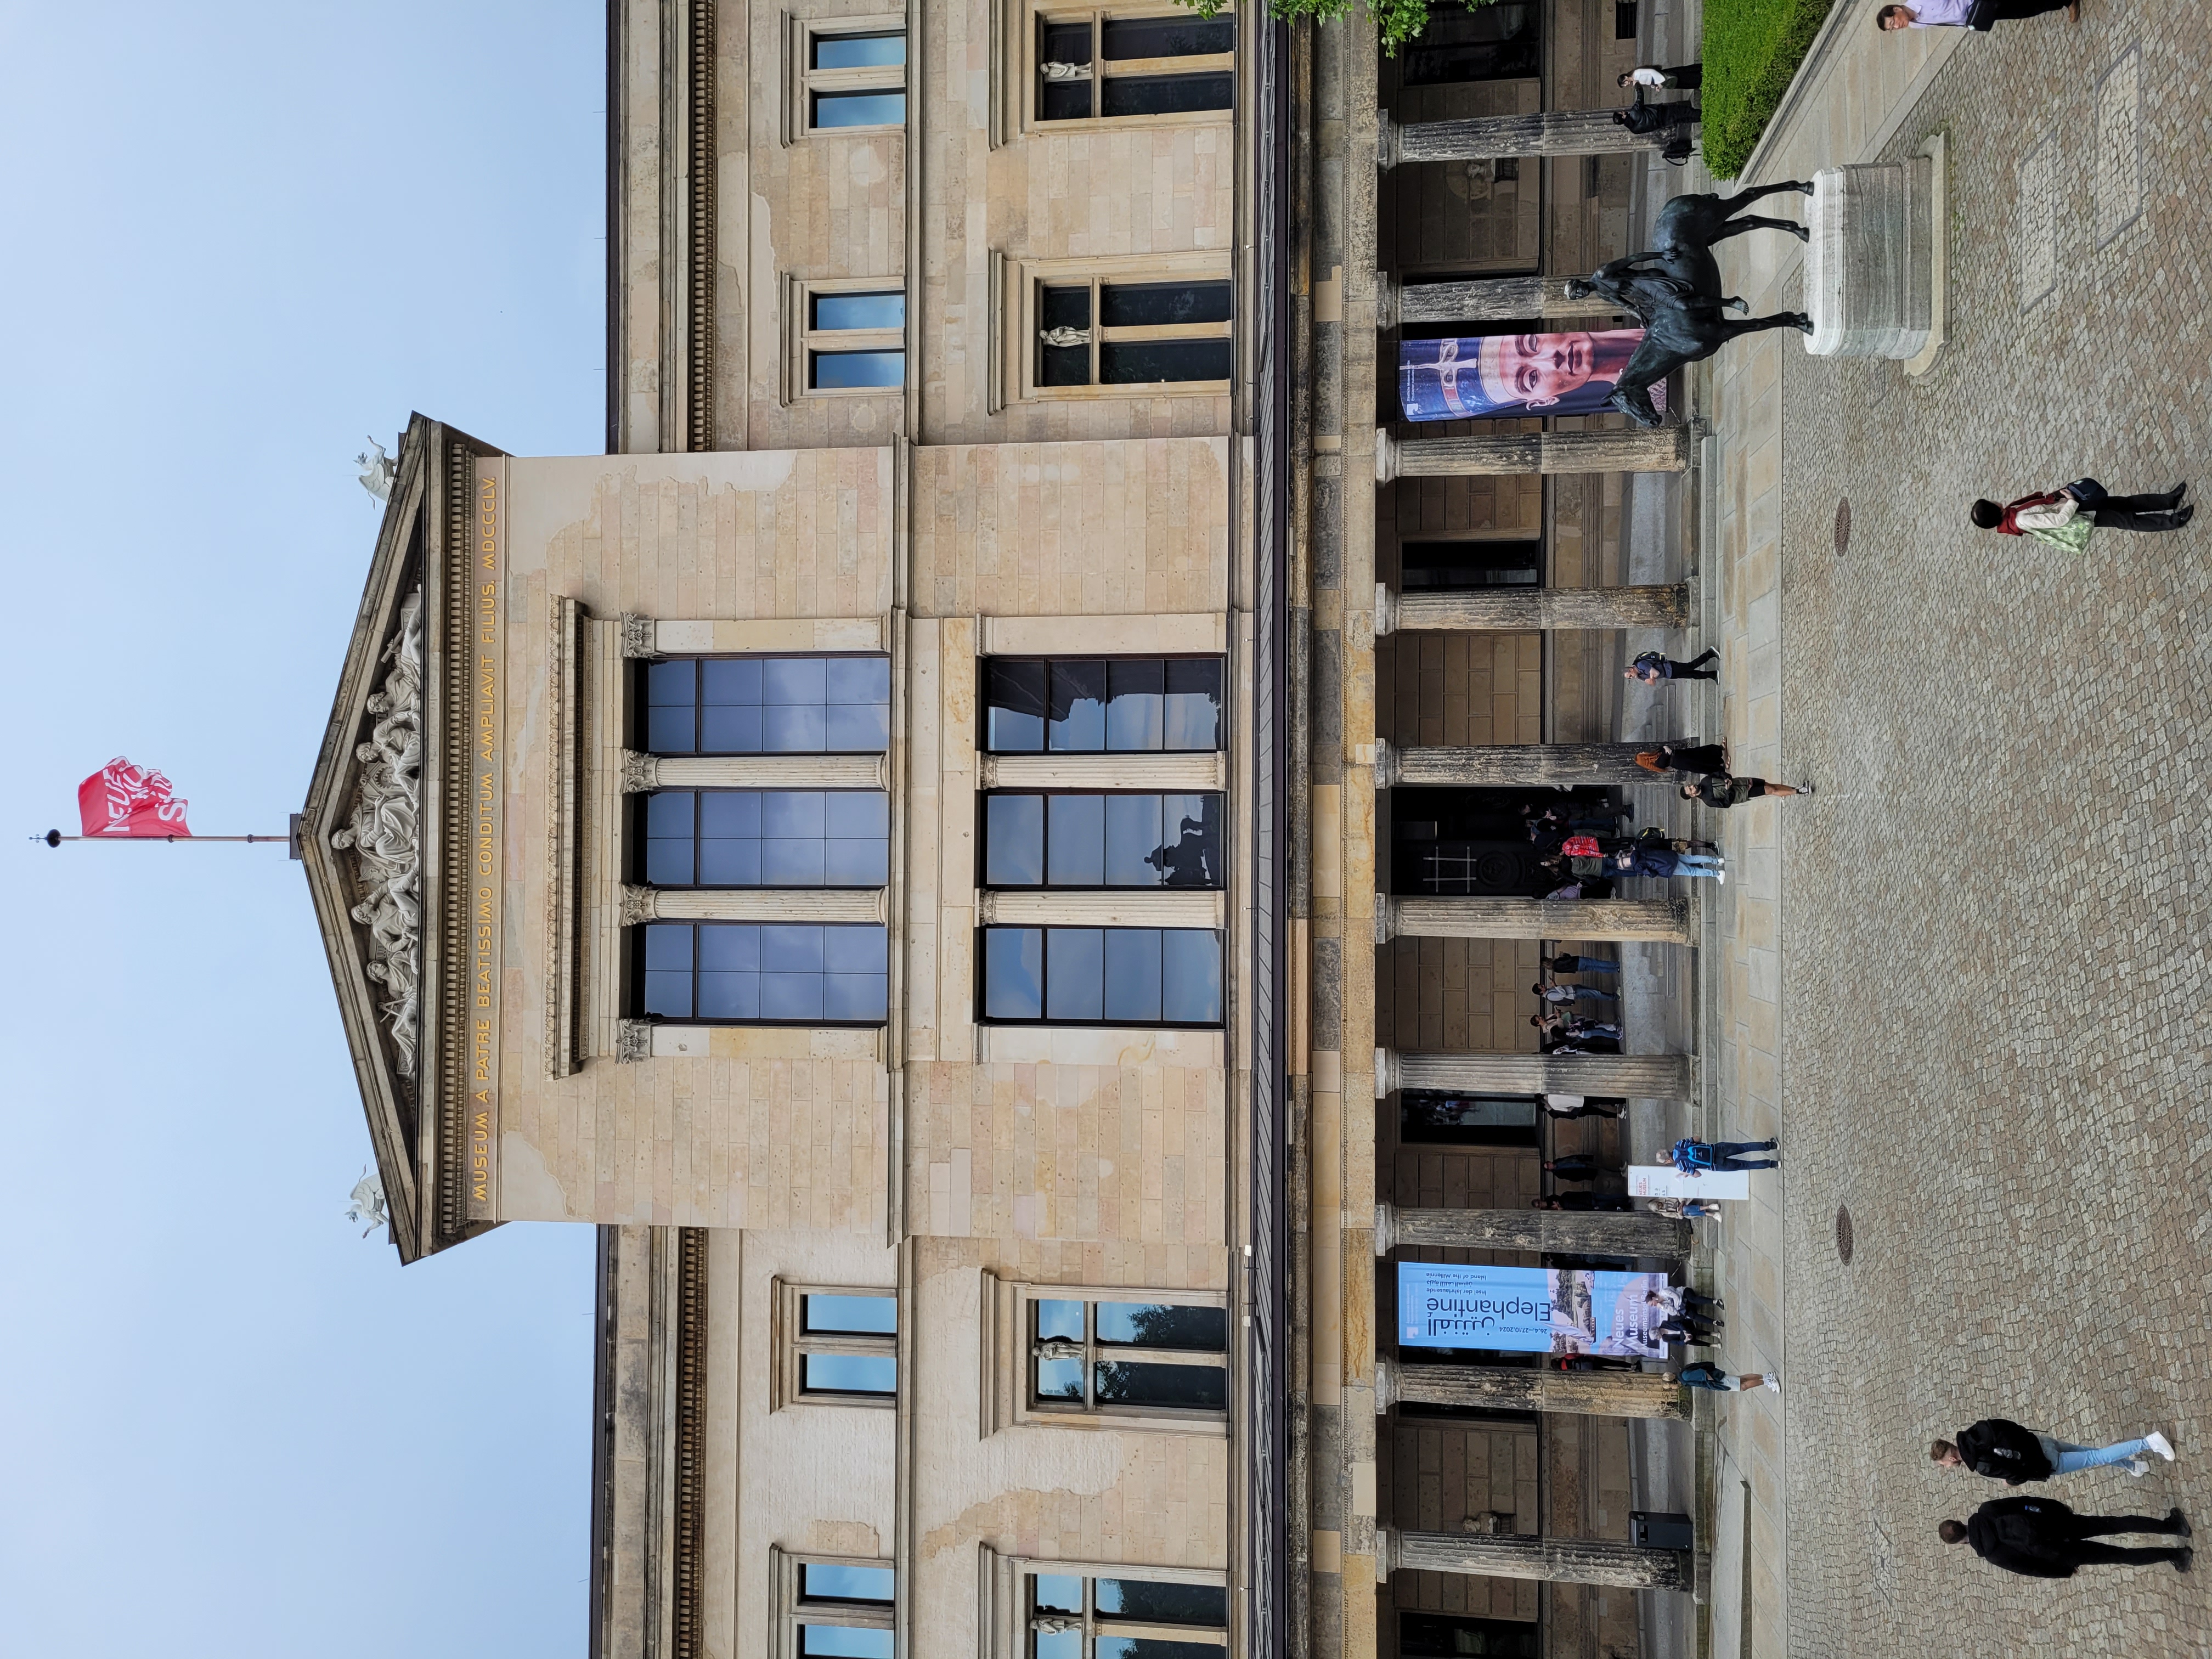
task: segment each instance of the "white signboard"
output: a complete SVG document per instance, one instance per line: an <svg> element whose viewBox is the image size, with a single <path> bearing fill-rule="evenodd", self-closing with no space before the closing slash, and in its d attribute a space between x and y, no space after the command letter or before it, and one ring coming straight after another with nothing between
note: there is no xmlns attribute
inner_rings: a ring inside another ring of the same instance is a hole
<svg viewBox="0 0 2212 1659"><path fill-rule="evenodd" d="M1627 1168L1628 1194L1636 1198L1700 1199L1742 1200L1749 1198L1750 1170L1705 1171L1686 1175L1670 1165L1632 1165Z"/></svg>

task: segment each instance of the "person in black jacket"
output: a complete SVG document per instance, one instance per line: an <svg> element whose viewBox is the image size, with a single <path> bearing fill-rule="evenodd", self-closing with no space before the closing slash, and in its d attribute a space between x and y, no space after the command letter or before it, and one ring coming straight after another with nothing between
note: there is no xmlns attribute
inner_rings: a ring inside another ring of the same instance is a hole
<svg viewBox="0 0 2212 1659"><path fill-rule="evenodd" d="M1982 1504L1965 1523L1949 1518L1939 1523L1938 1534L1947 1545L1969 1540L1976 1553L1992 1565L2019 1575L2050 1578L2069 1578L2081 1565L2097 1564L2139 1565L2166 1562L2184 1572L2190 1571L2194 1553L2189 1547L2126 1547L2093 1541L2101 1535L2136 1533L2190 1538L2193 1531L2180 1509L2174 1509L2162 1520L2137 1516L2104 1516L2080 1515L2055 1499L2019 1497L1994 1499Z"/></svg>
<svg viewBox="0 0 2212 1659"><path fill-rule="evenodd" d="M1931 1443L1929 1455L1942 1468L1966 1468L1985 1477L1999 1479L2014 1486L2084 1469L2119 1464L2137 1476L2148 1472L2142 1454L2148 1450L2171 1461L2174 1455L2170 1443L2160 1432L2100 1448L2081 1447L2027 1428L2007 1419L1981 1419L1960 1433L1955 1443L1938 1439Z"/></svg>

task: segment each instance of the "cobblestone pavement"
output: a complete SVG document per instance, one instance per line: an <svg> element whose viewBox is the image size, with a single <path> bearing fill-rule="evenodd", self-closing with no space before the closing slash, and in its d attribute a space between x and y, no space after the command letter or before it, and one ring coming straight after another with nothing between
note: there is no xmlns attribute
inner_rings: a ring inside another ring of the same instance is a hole
<svg viewBox="0 0 2212 1659"><path fill-rule="evenodd" d="M1971 530L1964 507L2094 473L2118 492L2212 483L2207 281L2212 277L2212 140L2205 115L2212 6L2085 0L2082 19L2008 23L1956 50L1886 149L1901 156L1940 129L1951 144L1950 343L1924 381L1891 365L1812 360L1794 339L1779 347L1779 776L1819 779L1815 802L1758 808L1779 845L1779 1351L1788 1387L1765 1432L1779 1425L1787 1607L1751 1652L2212 1655L2212 1170L2203 1001L2212 887L2212 520L2172 538L2100 532L2086 557ZM2197 1572L2094 1567L2063 1583L2011 1577L1936 1540L1935 1524L2004 1489L1928 1464L1926 1441L1994 1413L2086 1443L2164 1427L2181 1456L2142 1480L2103 1471L2036 1488L2094 1512L2191 1511L2209 1549ZM1733 1075L1721 1128L1755 1132L1774 1115ZM1856 1226L1852 1261L1838 1262L1834 1217L1847 1203ZM1849 550L1835 552L1837 502L1850 499ZM2141 111L2134 144L2122 123L2131 80Z"/></svg>

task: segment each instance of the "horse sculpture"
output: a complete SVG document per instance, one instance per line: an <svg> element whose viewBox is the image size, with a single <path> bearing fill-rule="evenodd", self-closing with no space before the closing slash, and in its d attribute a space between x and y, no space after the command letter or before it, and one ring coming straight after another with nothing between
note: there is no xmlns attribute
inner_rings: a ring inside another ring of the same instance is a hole
<svg viewBox="0 0 2212 1659"><path fill-rule="evenodd" d="M1734 217L1742 208L1768 195L1787 191L1811 194L1810 182L1789 181L1732 196L1689 195L1672 198L1662 210L1654 226L1654 249L1607 263L1588 278L1571 281L1566 289L1574 298L1597 295L1635 314L1644 325L1645 337L1625 368L1608 401L1641 427L1654 428L1662 422L1648 389L1680 366L1711 356L1732 338L1774 328L1794 327L1809 334L1813 320L1803 313L1780 313L1758 319L1730 319L1723 312L1747 308L1741 298L1724 297L1711 244L1757 228L1784 230L1806 240L1809 233L1793 222L1759 216Z"/></svg>

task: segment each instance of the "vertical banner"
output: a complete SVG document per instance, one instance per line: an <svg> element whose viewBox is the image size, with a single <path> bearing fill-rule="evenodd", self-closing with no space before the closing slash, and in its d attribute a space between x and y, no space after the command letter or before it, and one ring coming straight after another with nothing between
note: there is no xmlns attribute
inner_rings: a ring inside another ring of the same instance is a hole
<svg viewBox="0 0 2212 1659"><path fill-rule="evenodd" d="M1398 1337L1401 1346L1664 1358L1668 1346L1652 1329L1681 1306L1680 1292L1666 1274L1401 1261L1398 1267Z"/></svg>
<svg viewBox="0 0 2212 1659"><path fill-rule="evenodd" d="M504 776L503 535L504 457L478 457L473 469L465 561L456 573L467 594L469 690L465 715L471 727L468 857L470 991L466 1200L470 1220L498 1219L496 1153L498 1133Z"/></svg>
<svg viewBox="0 0 2212 1659"><path fill-rule="evenodd" d="M1629 329L1403 341L1400 348L1401 399L1405 419L1414 422L1592 413L1605 410L1626 367L1644 338L1643 329ZM1663 409L1664 381L1651 387L1655 406Z"/></svg>

